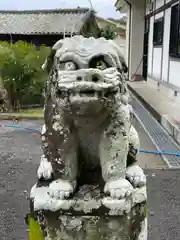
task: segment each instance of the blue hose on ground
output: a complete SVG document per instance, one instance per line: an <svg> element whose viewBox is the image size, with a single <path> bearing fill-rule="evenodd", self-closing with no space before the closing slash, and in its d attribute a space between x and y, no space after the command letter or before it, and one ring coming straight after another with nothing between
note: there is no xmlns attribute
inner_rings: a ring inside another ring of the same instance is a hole
<svg viewBox="0 0 180 240"><path fill-rule="evenodd" d="M139 152L143 153L147 153L157 155L164 155L175 156L180 157L180 151L179 153L175 152L163 151L159 152L161 151L156 151L144 149L140 149Z"/></svg>
<svg viewBox="0 0 180 240"><path fill-rule="evenodd" d="M8 127L18 129L27 130L35 132L40 134L41 133L41 129L40 128L28 127L22 125L14 124L1 124L0 122L0 127ZM157 155L164 155L175 156L180 157L180 151L179 153L175 152L163 151L159 152L161 151L156 151L145 149L139 149L139 152L143 153L147 153Z"/></svg>
<svg viewBox="0 0 180 240"><path fill-rule="evenodd" d="M40 133L41 133L41 129L39 128L29 127L17 124L1 124L0 122L0 127L8 127L12 128L25 130L34 131Z"/></svg>

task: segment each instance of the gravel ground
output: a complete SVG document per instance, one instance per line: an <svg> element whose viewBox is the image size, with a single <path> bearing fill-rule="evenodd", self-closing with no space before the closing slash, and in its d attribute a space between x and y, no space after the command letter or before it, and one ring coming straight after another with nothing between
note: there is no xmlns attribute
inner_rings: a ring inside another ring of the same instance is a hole
<svg viewBox="0 0 180 240"><path fill-rule="evenodd" d="M36 169L38 164L41 151L40 146L40 139L34 136L28 131L21 131L17 130L13 131L8 128L0 128L0 240L24 240L28 239L27 235L26 226L24 220L25 215L28 211L29 203L27 199L29 194L28 193L31 187L35 183L36 175Z"/></svg>
<svg viewBox="0 0 180 240"><path fill-rule="evenodd" d="M33 135L30 131L13 130L9 128L0 128L0 240L27 240L28 238L26 227L24 222L24 218L29 209L28 194L31 187L35 182L36 176L36 171L39 161L41 153L40 142L40 138ZM139 153L139 159L140 165L144 168L148 176L148 202L149 216L148 220L149 224L149 235L148 240L180 240L180 182L178 178L180 175L180 170L162 170L158 168L165 168L164 164L160 157L148 154ZM150 140L136 121L135 123L136 127L140 135L141 145L142 148L155 149ZM24 122L21 124L27 124L28 126L35 125L39 126L39 122L37 121L32 123Z"/></svg>

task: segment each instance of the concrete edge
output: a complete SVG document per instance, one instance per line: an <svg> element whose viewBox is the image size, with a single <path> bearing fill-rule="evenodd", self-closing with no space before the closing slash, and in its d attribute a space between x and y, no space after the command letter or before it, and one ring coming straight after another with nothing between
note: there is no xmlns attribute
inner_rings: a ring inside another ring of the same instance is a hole
<svg viewBox="0 0 180 240"><path fill-rule="evenodd" d="M147 135L148 135L149 138L157 150L157 151L161 152L161 150L154 140L150 134L147 130L145 126L144 125L141 120L135 112L133 114L134 118L136 118L136 119L142 127ZM172 169L171 165L170 165L168 160L166 156L162 154L160 155L162 159L167 167Z"/></svg>
<svg viewBox="0 0 180 240"><path fill-rule="evenodd" d="M159 123L161 123L161 115L157 112L155 108L148 103L143 97L139 95L135 89L133 89L128 83L128 87L131 93L132 91L133 95L135 95L136 98L143 104L146 109L148 109L148 110Z"/></svg>
<svg viewBox="0 0 180 240"><path fill-rule="evenodd" d="M176 143L180 144L180 130L176 125L172 123L168 117L168 115L162 115L157 112L155 108L151 105L141 96L137 93L135 89L133 89L128 83L128 87L130 91L144 106L153 116L163 127L171 136L175 141Z"/></svg>
<svg viewBox="0 0 180 240"><path fill-rule="evenodd" d="M162 115L161 122L162 125L173 138L179 145L180 143L180 129L173 123L172 122L168 117L168 115Z"/></svg>

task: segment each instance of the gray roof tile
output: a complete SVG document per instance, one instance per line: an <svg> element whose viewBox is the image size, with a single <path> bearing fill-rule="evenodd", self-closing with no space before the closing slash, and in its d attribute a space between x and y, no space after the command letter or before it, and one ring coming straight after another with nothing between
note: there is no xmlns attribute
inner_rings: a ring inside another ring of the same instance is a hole
<svg viewBox="0 0 180 240"><path fill-rule="evenodd" d="M79 33L81 29L89 15L90 11L89 9L78 8L76 9L68 9L46 10L24 11L0 11L0 34L56 34L63 33L65 28L66 33L71 33L73 30L73 33Z"/></svg>

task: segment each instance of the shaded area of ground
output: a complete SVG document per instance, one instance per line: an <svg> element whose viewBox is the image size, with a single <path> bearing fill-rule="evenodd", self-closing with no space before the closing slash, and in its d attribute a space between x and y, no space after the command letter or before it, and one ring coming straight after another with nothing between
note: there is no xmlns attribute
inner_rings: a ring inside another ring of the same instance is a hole
<svg viewBox="0 0 180 240"><path fill-rule="evenodd" d="M139 153L138 157L138 161L140 165L143 169L159 168L162 169L167 168L166 164L165 164L160 155L156 155L143 153ZM140 137L140 145L141 149L146 149L154 151L158 151L157 150L148 136L145 132L142 127L136 119L133 120L133 125L134 125Z"/></svg>
<svg viewBox="0 0 180 240"><path fill-rule="evenodd" d="M23 131L0 128L0 240L27 240L28 237L24 220L25 214L29 211L28 193L31 187L36 182L36 172L40 157L41 152L40 145L40 138L27 131ZM178 179L180 175L180 170L157 170L155 167L164 166L161 158L153 155L144 154L140 153L139 158L141 165L145 167L148 178L148 186L149 232L148 240L180 240L180 182ZM142 148L152 149L152 144L150 140L139 125L135 123L140 135ZM32 125L27 122L28 126ZM40 123L36 122L37 126Z"/></svg>

